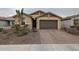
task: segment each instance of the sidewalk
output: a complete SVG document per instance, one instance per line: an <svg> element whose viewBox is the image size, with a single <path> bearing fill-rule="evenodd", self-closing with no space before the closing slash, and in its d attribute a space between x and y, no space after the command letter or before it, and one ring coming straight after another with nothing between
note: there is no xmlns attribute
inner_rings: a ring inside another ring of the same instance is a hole
<svg viewBox="0 0 79 59"><path fill-rule="evenodd" d="M28 45L0 45L0 51L79 51L79 44L30 44Z"/></svg>

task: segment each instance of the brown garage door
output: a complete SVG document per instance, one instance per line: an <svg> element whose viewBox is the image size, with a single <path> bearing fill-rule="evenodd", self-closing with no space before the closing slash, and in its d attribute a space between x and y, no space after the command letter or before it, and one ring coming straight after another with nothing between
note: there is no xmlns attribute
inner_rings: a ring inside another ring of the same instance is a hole
<svg viewBox="0 0 79 59"><path fill-rule="evenodd" d="M40 29L57 29L57 21L55 20L40 20Z"/></svg>

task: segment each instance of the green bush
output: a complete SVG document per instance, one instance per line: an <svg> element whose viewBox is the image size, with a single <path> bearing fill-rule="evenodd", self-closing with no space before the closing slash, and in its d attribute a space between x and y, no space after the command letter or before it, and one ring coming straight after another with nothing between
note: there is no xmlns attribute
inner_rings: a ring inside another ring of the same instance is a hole
<svg viewBox="0 0 79 59"><path fill-rule="evenodd" d="M69 28L65 30L67 31L66 32L73 34L78 34L78 30L75 28Z"/></svg>
<svg viewBox="0 0 79 59"><path fill-rule="evenodd" d="M27 28L29 26L26 24L25 23L24 28Z"/></svg>
<svg viewBox="0 0 79 59"><path fill-rule="evenodd" d="M20 28L20 25L15 25L15 29L17 32Z"/></svg>
<svg viewBox="0 0 79 59"><path fill-rule="evenodd" d="M21 26L19 25L15 25L12 29L14 33L18 36L22 36L26 35L29 31L28 29L28 25Z"/></svg>
<svg viewBox="0 0 79 59"><path fill-rule="evenodd" d="M79 24L78 24L74 26L78 29L76 30L79 30Z"/></svg>
<svg viewBox="0 0 79 59"><path fill-rule="evenodd" d="M3 28L0 28L0 32L4 31L3 30Z"/></svg>
<svg viewBox="0 0 79 59"><path fill-rule="evenodd" d="M63 29L66 31L67 31L67 28L64 27Z"/></svg>
<svg viewBox="0 0 79 59"><path fill-rule="evenodd" d="M24 29L26 32L29 31L27 23L25 26L24 24Z"/></svg>
<svg viewBox="0 0 79 59"><path fill-rule="evenodd" d="M20 25L14 25L13 29L12 27L14 33L18 33L20 29Z"/></svg>
<svg viewBox="0 0 79 59"><path fill-rule="evenodd" d="M16 34L19 36L23 36L27 34L28 32L29 31L21 30Z"/></svg>
<svg viewBox="0 0 79 59"><path fill-rule="evenodd" d="M11 28L14 28L16 26L12 25Z"/></svg>

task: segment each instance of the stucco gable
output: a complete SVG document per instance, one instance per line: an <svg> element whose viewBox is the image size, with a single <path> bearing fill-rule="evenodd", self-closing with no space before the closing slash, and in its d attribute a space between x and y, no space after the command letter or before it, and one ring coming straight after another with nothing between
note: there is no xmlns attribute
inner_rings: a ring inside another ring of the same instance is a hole
<svg viewBox="0 0 79 59"><path fill-rule="evenodd" d="M61 19L63 18L53 13L49 12L41 16L36 17L38 18L43 17L56 17Z"/></svg>
<svg viewBox="0 0 79 59"><path fill-rule="evenodd" d="M23 13L22 16L31 18L33 17L28 14L24 13Z"/></svg>
<svg viewBox="0 0 79 59"><path fill-rule="evenodd" d="M40 10L37 11L30 14L31 15L40 15L38 14L44 15L46 13Z"/></svg>
<svg viewBox="0 0 79 59"><path fill-rule="evenodd" d="M32 18L29 14L24 13L22 14L20 15L22 16L26 16ZM15 18L18 17L16 16L18 15L15 15L11 17Z"/></svg>

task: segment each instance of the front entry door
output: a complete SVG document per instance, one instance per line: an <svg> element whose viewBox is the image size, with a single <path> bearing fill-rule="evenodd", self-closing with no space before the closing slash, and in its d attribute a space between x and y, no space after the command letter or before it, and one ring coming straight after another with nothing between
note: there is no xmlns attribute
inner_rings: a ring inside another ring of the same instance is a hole
<svg viewBox="0 0 79 59"><path fill-rule="evenodd" d="M32 22L32 28L36 28L36 20L33 19Z"/></svg>

